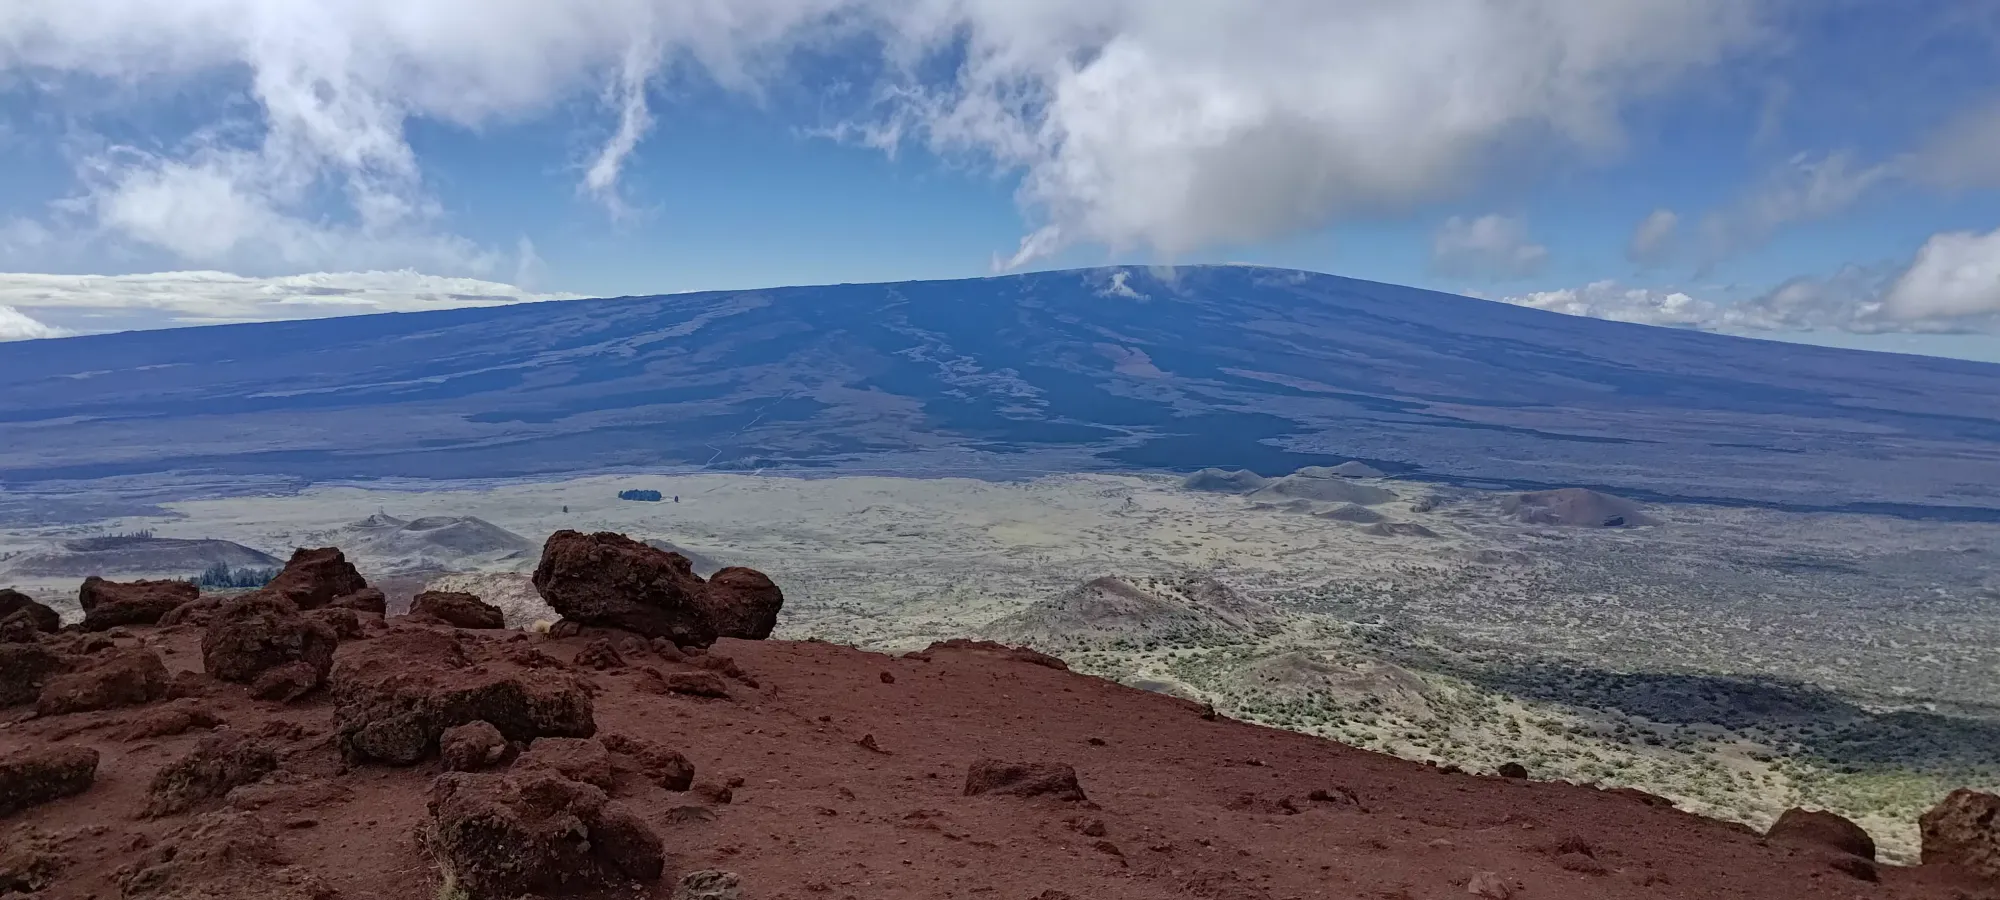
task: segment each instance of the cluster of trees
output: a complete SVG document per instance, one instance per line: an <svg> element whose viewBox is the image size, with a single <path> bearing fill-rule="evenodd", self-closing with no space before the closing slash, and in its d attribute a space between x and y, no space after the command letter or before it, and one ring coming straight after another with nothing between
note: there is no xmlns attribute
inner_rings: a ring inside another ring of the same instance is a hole
<svg viewBox="0 0 2000 900"><path fill-rule="evenodd" d="M663 499L662 492L655 490L625 490L618 493L618 499L634 501L658 502Z"/></svg>
<svg viewBox="0 0 2000 900"><path fill-rule="evenodd" d="M241 568L233 569L225 563L218 562L188 581L204 588L255 588L264 586L276 577L279 570L272 568Z"/></svg>

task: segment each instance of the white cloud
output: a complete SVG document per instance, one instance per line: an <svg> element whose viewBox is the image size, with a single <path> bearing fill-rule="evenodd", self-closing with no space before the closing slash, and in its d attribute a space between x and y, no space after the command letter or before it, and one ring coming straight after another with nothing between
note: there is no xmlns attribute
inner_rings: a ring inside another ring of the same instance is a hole
<svg viewBox="0 0 2000 900"><path fill-rule="evenodd" d="M1915 320L2000 314L2000 228L1988 233L1954 232L1933 235L1919 251L1912 266L1901 275L1887 293L1884 304L1887 312L1898 319Z"/></svg>
<svg viewBox="0 0 2000 900"><path fill-rule="evenodd" d="M103 331L136 328L281 320L499 305L542 300L575 299L580 295L532 292L512 285L474 279L431 276L409 271L322 273L266 278L246 277L223 272L188 271L120 276L89 276L0 273L0 309L17 316L24 309L39 317L70 322L76 331ZM10 316L0 312L0 332L11 329ZM57 336L31 333L27 337Z"/></svg>
<svg viewBox="0 0 2000 900"><path fill-rule="evenodd" d="M1548 248L1529 239L1524 221L1516 217L1489 214L1472 219L1456 216L1447 219L1433 236L1430 261L1437 271L1448 275L1508 278L1534 274L1544 266L1548 257Z"/></svg>
<svg viewBox="0 0 2000 900"><path fill-rule="evenodd" d="M1625 286L1611 280L1603 280L1580 287L1530 293L1499 298L1502 302L1571 315L1658 326L1712 328L1721 316L1721 311L1715 304L1695 299L1684 292Z"/></svg>
<svg viewBox="0 0 2000 900"><path fill-rule="evenodd" d="M2000 100L1967 110L1926 139L1904 163L1904 169L1916 180L1945 190L2000 188Z"/></svg>
<svg viewBox="0 0 2000 900"><path fill-rule="evenodd" d="M694 73L753 96L801 53L837 45L885 50L878 107L848 123L882 147L911 140L1022 173L1020 198L1033 220L1015 265L1085 242L1173 253L1278 236L1333 220L1439 200L1531 145L1538 157L1615 152L1623 107L1760 42L1763 0L1545 0L1380 2L1376 0L913 0L174 0L12 0L0 5L0 74L19 69L83 79L93 96L119 91L137 106L196 78L243 77L250 108L219 114L188 142L105 149L86 158L85 225L204 264L360 265L359 259L481 273L500 260L449 235L405 132L415 118L474 128L535 117L576 96L602 95L616 123L579 168L579 191L621 211L628 164L659 116L651 93L662 80ZM338 217L315 204L330 192L345 198Z"/></svg>
<svg viewBox="0 0 2000 900"><path fill-rule="evenodd" d="M1632 261L1647 264L1658 263L1671 252L1679 221L1678 215L1672 209L1660 208L1651 211L1636 227L1627 247L1627 255Z"/></svg>
<svg viewBox="0 0 2000 900"><path fill-rule="evenodd" d="M1895 161L1861 166L1851 153L1839 152L1816 156L1800 153L1772 171L1728 209L1708 216L1702 223L1703 253L1712 262L1763 247L1777 231L1794 224L1825 219L1847 210L1874 189L1901 176L1900 162Z"/></svg>
<svg viewBox="0 0 2000 900"><path fill-rule="evenodd" d="M50 326L35 319L10 306L0 305L0 342L36 339L65 336L69 333L67 330Z"/></svg>

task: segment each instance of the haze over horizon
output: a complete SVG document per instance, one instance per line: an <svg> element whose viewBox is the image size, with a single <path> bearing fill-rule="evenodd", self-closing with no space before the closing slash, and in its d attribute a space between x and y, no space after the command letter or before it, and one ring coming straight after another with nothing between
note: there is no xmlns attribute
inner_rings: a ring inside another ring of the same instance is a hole
<svg viewBox="0 0 2000 900"><path fill-rule="evenodd" d="M713 289L946 278L1111 264L1255 263L1409 285L1577 315L1828 345L2000 361L2000 8L1972 4L1690 0L1471 2L1105 2L770 0L713 5L662 0L345 2L18 0L0 10L0 341L146 328Z"/></svg>

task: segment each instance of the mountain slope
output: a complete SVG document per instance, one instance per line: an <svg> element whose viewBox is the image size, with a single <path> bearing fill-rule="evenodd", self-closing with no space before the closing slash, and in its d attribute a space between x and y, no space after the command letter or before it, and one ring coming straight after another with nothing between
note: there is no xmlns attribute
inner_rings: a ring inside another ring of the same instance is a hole
<svg viewBox="0 0 2000 900"><path fill-rule="evenodd" d="M1301 272L1243 267L1191 267L1164 275L1138 269L1101 269L970 280L705 293L108 335L0 345L0 480L20 486L151 473L300 479L501 477L667 466L893 469L998 474L1088 469L1230 467L1277 476L1302 466L1362 459L1393 475L1501 481L1525 490L1584 484L1643 500L1699 496L1812 509L1864 503L1873 511L1975 518L2000 516L2000 366L1792 345L1576 318L1443 294Z"/></svg>

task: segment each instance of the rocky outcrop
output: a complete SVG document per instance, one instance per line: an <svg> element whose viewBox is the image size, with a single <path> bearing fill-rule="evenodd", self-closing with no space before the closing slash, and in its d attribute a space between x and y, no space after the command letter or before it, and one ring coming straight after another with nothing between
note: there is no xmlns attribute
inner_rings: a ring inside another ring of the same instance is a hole
<svg viewBox="0 0 2000 900"><path fill-rule="evenodd" d="M34 632L53 633L61 628L60 616L51 608L34 600L26 595L11 589L0 589L0 624L19 617L31 627ZM0 628L0 632L6 632L7 628Z"/></svg>
<svg viewBox="0 0 2000 900"><path fill-rule="evenodd" d="M269 745L243 734L225 730L206 735L185 755L158 771L149 786L146 816L156 817L179 814L211 800L219 800L236 787L254 783L277 768L277 755Z"/></svg>
<svg viewBox="0 0 2000 900"><path fill-rule="evenodd" d="M367 583L339 549L329 547L314 549L298 548L276 577L260 591L285 598L302 611L324 607L368 589Z"/></svg>
<svg viewBox="0 0 2000 900"><path fill-rule="evenodd" d="M71 668L70 660L53 648L37 643L16 643L0 643L0 707L14 706L35 701L48 681Z"/></svg>
<svg viewBox="0 0 2000 900"><path fill-rule="evenodd" d="M1857 824L1835 813L1794 807L1784 812L1767 831L1766 837L1775 842L1823 848L1839 853L1873 861L1876 855L1876 848L1872 837Z"/></svg>
<svg viewBox="0 0 2000 900"><path fill-rule="evenodd" d="M359 613L370 613L377 616L387 615L387 601L385 593L378 588L368 587L361 590L337 598L330 604L331 608L349 609Z"/></svg>
<svg viewBox="0 0 2000 900"><path fill-rule="evenodd" d="M447 773L435 780L430 793L425 843L448 881L474 898L564 894L658 880L665 865L664 846L658 835L633 811L607 798L602 790L547 769L530 769L498 774Z"/></svg>
<svg viewBox="0 0 2000 900"><path fill-rule="evenodd" d="M601 742L608 750L632 764L643 777L666 790L680 792L690 790L695 774L694 766L682 754L650 742L615 734L603 736Z"/></svg>
<svg viewBox="0 0 2000 900"><path fill-rule="evenodd" d="M113 627L156 624L165 616L179 606L197 600L200 590L192 583L176 580L144 580L122 583L110 581L91 575L83 583L79 592L80 605L84 612L83 626L86 631L102 631Z"/></svg>
<svg viewBox="0 0 2000 900"><path fill-rule="evenodd" d="M413 617L428 617L459 628L478 629L499 629L505 627L504 613L499 607L484 603L480 598L468 593L440 591L426 591L415 595L409 614Z"/></svg>
<svg viewBox="0 0 2000 900"><path fill-rule="evenodd" d="M464 635L414 628L396 630L375 639L343 647L331 676L341 748L348 759L409 766L432 754L446 729L482 720L491 724L508 740L526 742L543 737L589 737L595 734L592 699L586 687L563 670L539 669L508 673L490 665L477 665Z"/></svg>
<svg viewBox="0 0 2000 900"><path fill-rule="evenodd" d="M49 716L144 705L165 698L169 692L172 682L161 658L151 650L130 648L112 650L86 657L76 670L50 678L40 691L35 708L38 715Z"/></svg>
<svg viewBox="0 0 2000 900"><path fill-rule="evenodd" d="M498 766L506 761L511 748L508 742L492 724L482 720L448 728L442 733L439 742L441 760L448 771L478 771Z"/></svg>
<svg viewBox="0 0 2000 900"><path fill-rule="evenodd" d="M1079 802L1086 799L1072 767L1066 764L1054 763L1021 763L986 759L975 762L969 767L964 792L966 796L993 794L1021 797L1049 797L1057 800Z"/></svg>
<svg viewBox="0 0 2000 900"><path fill-rule="evenodd" d="M1954 865L1987 878L2000 879L2000 795L1958 788L1920 817L1921 857L1923 864Z"/></svg>
<svg viewBox="0 0 2000 900"><path fill-rule="evenodd" d="M557 772L567 778L595 786L607 792L612 790L615 777L610 753L603 744L592 738L544 738L535 741L515 763L513 768L520 770L543 768Z"/></svg>
<svg viewBox="0 0 2000 900"><path fill-rule="evenodd" d="M224 681L252 683L261 698L290 701L321 684L329 672L339 640L332 626L306 619L291 601L273 593L258 591L228 601L218 609L201 641L205 672Z"/></svg>
<svg viewBox="0 0 2000 900"><path fill-rule="evenodd" d="M57 745L24 749L0 757L0 818L29 808L86 792L93 784L99 759L99 752L85 747Z"/></svg>
<svg viewBox="0 0 2000 900"><path fill-rule="evenodd" d="M615 628L650 637L665 637L680 646L707 646L720 636L760 639L768 637L783 602L781 591L767 578L751 569L731 568L718 572L714 581L700 579L686 558L610 532L587 534L565 530L550 536L532 580L538 592L564 619L585 625Z"/></svg>
<svg viewBox="0 0 2000 900"><path fill-rule="evenodd" d="M282 849L270 824L253 813L225 811L206 814L167 834L137 860L115 873L123 897L169 900L331 900L338 896L324 881L294 862Z"/></svg>

